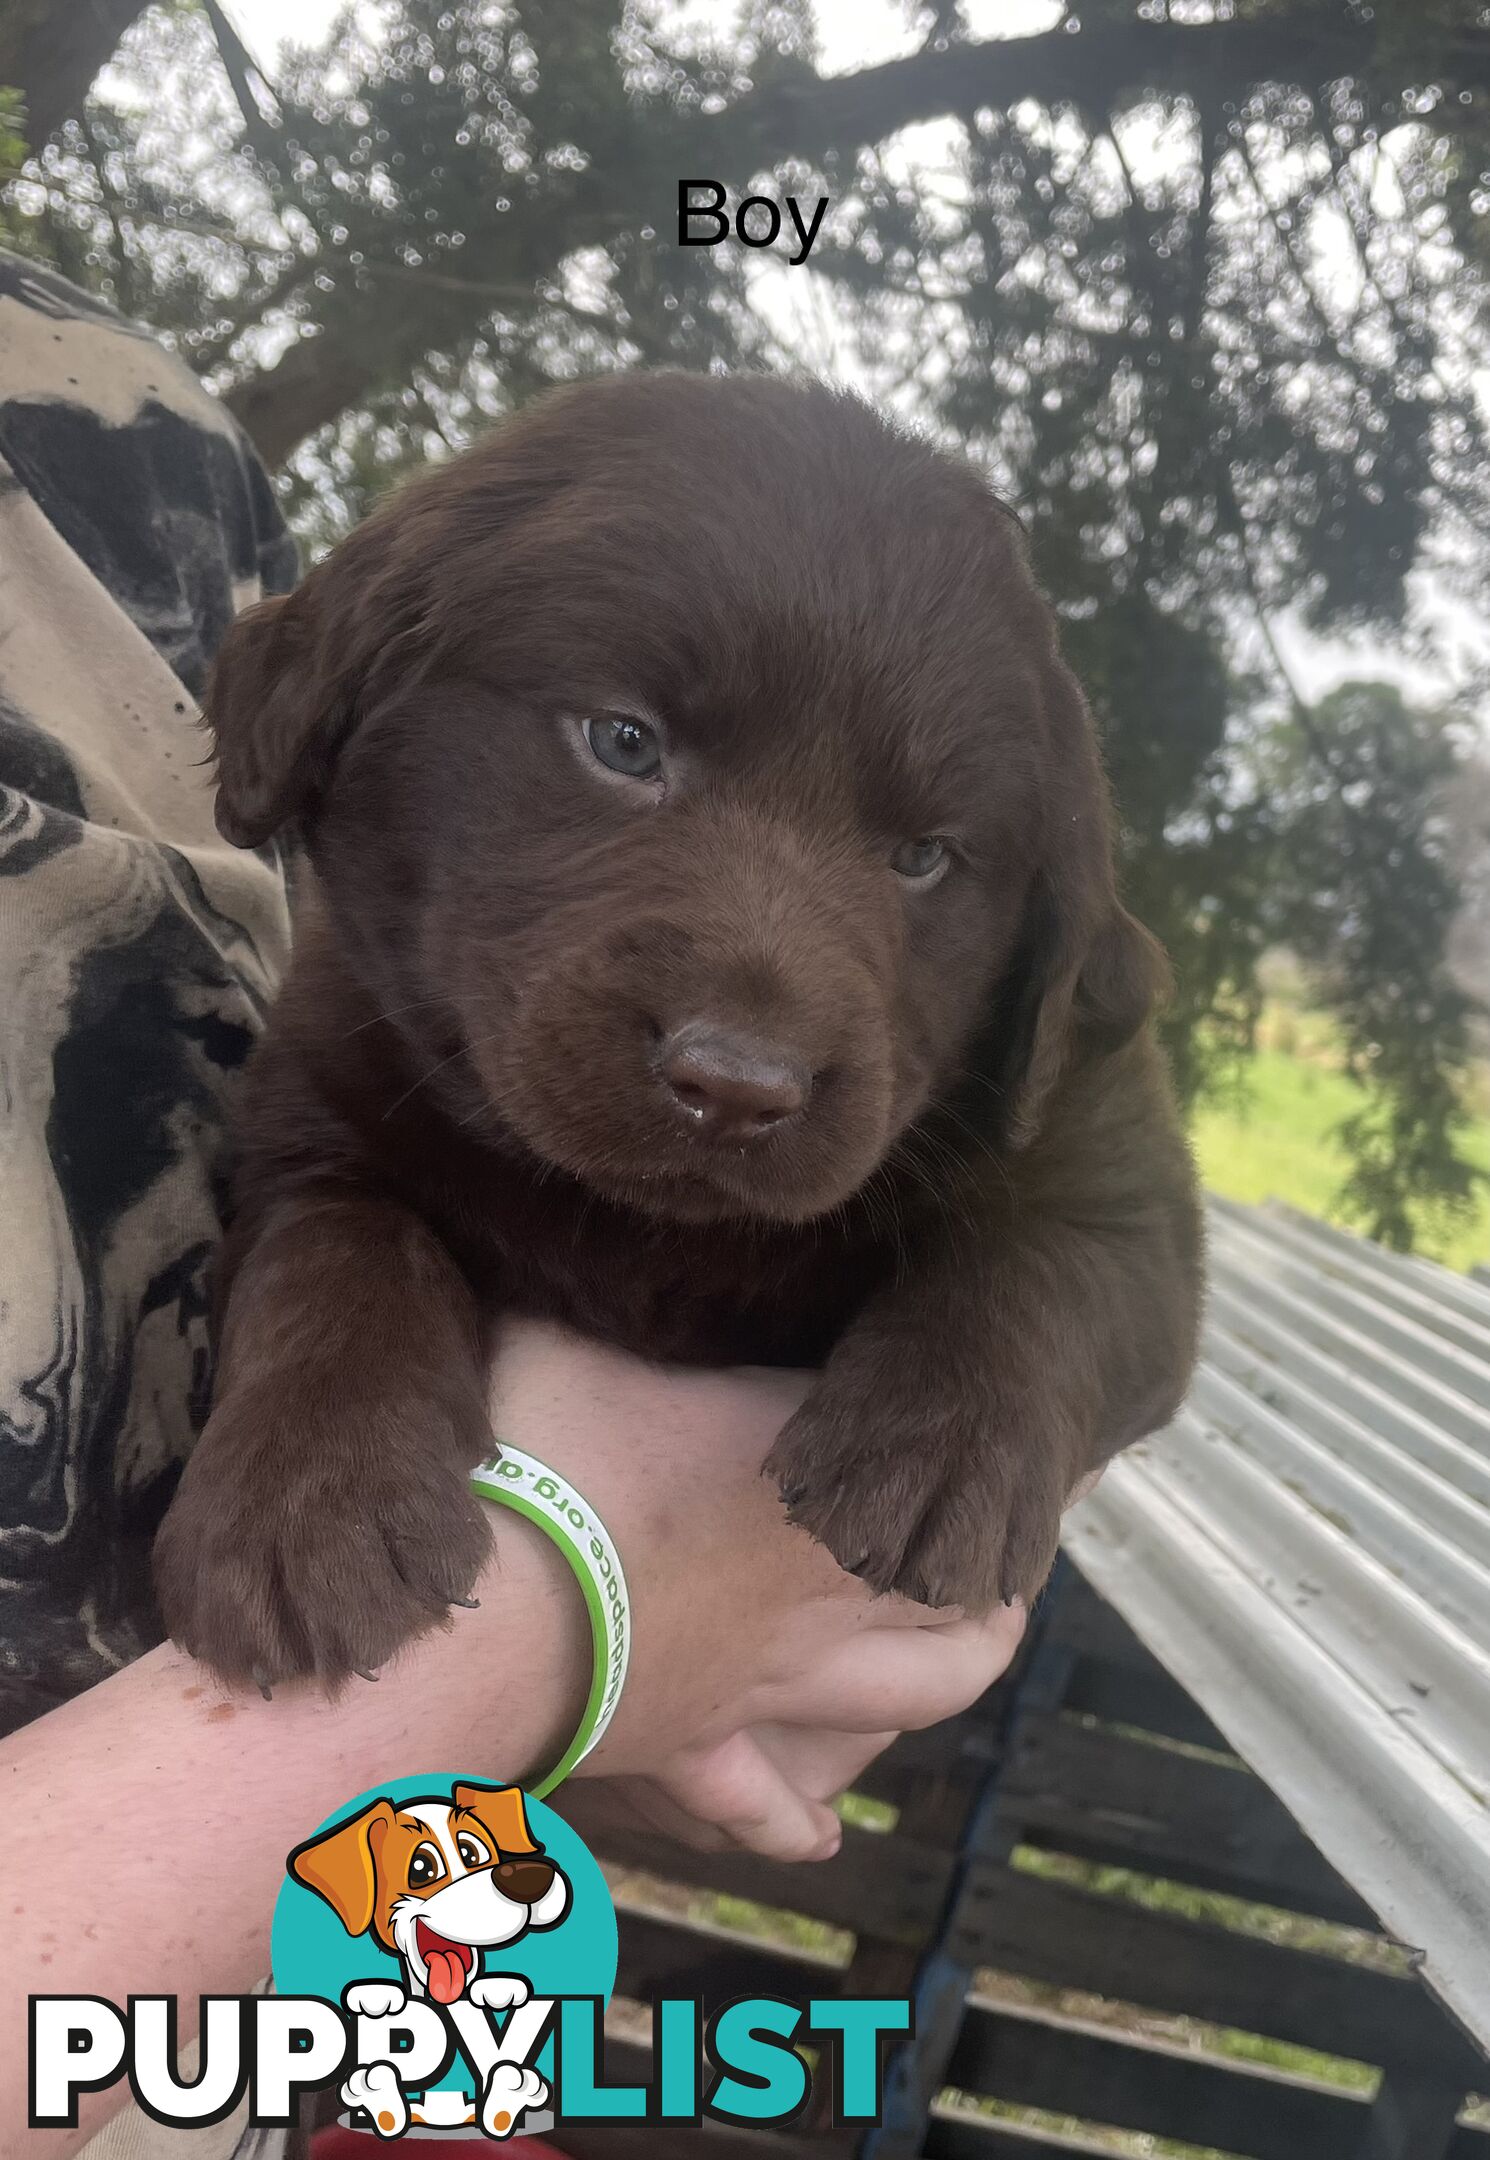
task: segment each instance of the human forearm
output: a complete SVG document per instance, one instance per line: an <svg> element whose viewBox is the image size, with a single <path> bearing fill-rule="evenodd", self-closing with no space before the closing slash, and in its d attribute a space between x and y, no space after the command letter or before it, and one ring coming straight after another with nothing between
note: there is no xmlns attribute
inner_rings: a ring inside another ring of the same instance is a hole
<svg viewBox="0 0 1490 2160"><path fill-rule="evenodd" d="M0 1818L13 1874L26 1881L25 1855L46 1823L45 1852L76 1856L76 1865L42 1869L15 1898L0 2015L0 2151L62 2155L120 2099L116 2090L87 2101L78 2137L25 2134L25 1998L30 1992L174 1993L189 2032L199 1992L241 1992L267 1970L270 1916L289 1848L360 1791L407 1772L460 1771L521 1780L557 1756L577 1720L591 1666L585 1606L558 1553L531 1527L505 1512L494 1523L495 1560L479 1584L481 1603L394 1660L375 1687L354 1681L336 1705L304 1687L230 1696L174 1650L161 1650L0 1747ZM707 1825L776 1858L809 1858L829 1850L836 1819L822 1802L893 1731L955 1713L988 1684L1017 1644L1022 1617L1006 1611L987 1628L870 1595L786 1519L760 1464L775 1433L808 1384L801 1374L668 1372L550 1328L514 1327L498 1361L493 1411L497 1435L544 1458L609 1525L629 1574L632 1671L610 1730L585 1771L649 1783L670 1803L680 1835ZM786 1733L775 1746L746 1728Z"/></svg>
<svg viewBox="0 0 1490 2160"><path fill-rule="evenodd" d="M500 1524L501 1558L482 1579L480 1608L413 1647L376 1687L355 1681L334 1704L313 1688L230 1695L174 1647L165 1646L0 1745L0 1823L5 1857L7 1954L0 1990L0 2154L64 2154L120 2104L117 2090L85 2098L78 2133L25 2132L27 1997L31 1992L95 1994L121 2004L130 1993L179 1995L184 2033L192 2030L198 1993L244 1993L268 1972L270 1921L288 1850L337 1807L376 1782L415 1771L448 1768L517 1781L533 1774L559 1751L582 1695L588 1655L584 1617L572 1577L548 1542L513 1518Z"/></svg>

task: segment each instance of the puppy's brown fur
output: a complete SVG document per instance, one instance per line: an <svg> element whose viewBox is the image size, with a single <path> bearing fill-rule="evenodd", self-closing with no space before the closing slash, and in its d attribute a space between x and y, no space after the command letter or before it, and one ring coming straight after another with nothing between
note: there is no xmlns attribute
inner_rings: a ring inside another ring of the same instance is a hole
<svg viewBox="0 0 1490 2160"><path fill-rule="evenodd" d="M157 1579L171 1631L233 1677L372 1667L472 1586L487 1539L465 1472L490 1447L483 1370L489 1320L503 1309L548 1315L664 1359L822 1364L820 1379L769 1459L794 1517L875 1585L975 1606L1038 1587L1054 1555L1062 1499L1082 1474L1174 1412L1194 1357L1200 1246L1192 1174L1147 1023L1163 964L1115 896L1107 800L1090 720L1014 528L970 469L890 431L856 402L771 381L640 375L560 393L397 497L286 598L249 612L228 636L211 691L224 833L248 845L297 820L313 865L293 972L252 1073L216 1404L161 1535ZM767 1050L807 1099L748 1145L707 1141L662 1072L665 1046L695 1022ZM662 748L658 775L627 779L596 760L581 723L613 713L643 718ZM950 847L941 877L907 878L901 843L934 834Z"/></svg>

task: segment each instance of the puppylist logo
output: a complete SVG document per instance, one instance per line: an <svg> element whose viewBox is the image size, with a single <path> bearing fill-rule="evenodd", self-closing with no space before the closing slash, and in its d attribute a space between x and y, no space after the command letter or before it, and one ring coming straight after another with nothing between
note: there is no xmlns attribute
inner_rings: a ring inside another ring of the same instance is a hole
<svg viewBox="0 0 1490 2160"><path fill-rule="evenodd" d="M554 1983L604 1997L615 1975L615 1927L608 1892L587 1882L572 1855L567 1868L549 1852L550 1823L535 1837L525 1795L516 1787L454 1781L434 1788L377 1795L326 1825L291 1853L275 1919L273 1957L276 1989L325 1995L329 1978L355 2027L356 2058L339 2087L349 2124L395 2139L412 2130L472 2130L495 2138L551 2126L550 2084L536 2061L552 2024ZM555 1933L571 1915L575 1921L556 1969L533 1957L538 1938ZM319 1903L305 1907L299 1891L310 1891Z"/></svg>
<svg viewBox="0 0 1490 2160"><path fill-rule="evenodd" d="M385 2142L483 2136L498 2141L564 2124L790 2123L808 2107L815 2079L830 2081L829 2111L840 2125L879 2122L887 2047L911 2031L911 2005L899 1998L735 1999L706 2017L697 1999L670 1996L653 2004L653 2075L646 2085L605 2082L602 2021L618 1972L617 1918L604 1876L580 1838L555 1812L514 1786L435 1776L403 1779L357 1797L290 1852L271 1932L274 1994L201 2000L199 2065L191 2083L180 2077L175 1998L134 1996L124 2010L95 1997L31 1997L30 2127L75 2126L79 2096L124 2080L152 2119L174 2127L220 2122L247 2098L252 2125L291 2126L304 2093L336 2086L345 2126Z"/></svg>

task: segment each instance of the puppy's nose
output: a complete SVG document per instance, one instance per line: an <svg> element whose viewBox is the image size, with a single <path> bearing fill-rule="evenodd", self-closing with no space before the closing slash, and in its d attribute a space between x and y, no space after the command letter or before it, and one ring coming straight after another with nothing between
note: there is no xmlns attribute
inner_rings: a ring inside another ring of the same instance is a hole
<svg viewBox="0 0 1490 2160"><path fill-rule="evenodd" d="M494 1870L497 1885L503 1894L517 1903L532 1905L542 1898L554 1879L555 1867L546 1859L535 1858L500 1862Z"/></svg>
<svg viewBox="0 0 1490 2160"><path fill-rule="evenodd" d="M810 1092L811 1080L807 1068L774 1045L702 1020L684 1023L664 1040L658 1056L658 1069L684 1119L708 1139L738 1143L759 1139L803 1110Z"/></svg>

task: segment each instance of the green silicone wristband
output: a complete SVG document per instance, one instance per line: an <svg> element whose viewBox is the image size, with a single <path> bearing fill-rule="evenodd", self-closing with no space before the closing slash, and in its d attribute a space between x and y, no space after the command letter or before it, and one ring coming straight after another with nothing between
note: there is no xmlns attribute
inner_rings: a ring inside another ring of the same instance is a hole
<svg viewBox="0 0 1490 2160"><path fill-rule="evenodd" d="M603 1737L619 1701L630 1657L629 1600L619 1552L596 1512L558 1475L525 1451L504 1445L499 1453L471 1472L473 1487L482 1497L524 1515L553 1540L574 1572L584 1594L592 1632L595 1672L577 1731L557 1765L527 1789L538 1799L550 1794Z"/></svg>

